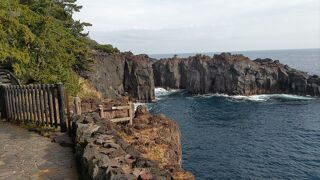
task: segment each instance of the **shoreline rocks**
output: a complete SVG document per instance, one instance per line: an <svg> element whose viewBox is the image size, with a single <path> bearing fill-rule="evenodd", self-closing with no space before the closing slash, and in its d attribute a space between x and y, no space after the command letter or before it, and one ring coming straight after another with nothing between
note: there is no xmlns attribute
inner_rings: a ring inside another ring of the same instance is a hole
<svg viewBox="0 0 320 180"><path fill-rule="evenodd" d="M116 179L144 179L144 177L152 177L152 179L171 179L172 175L167 171L159 168L159 166L154 162L142 156L134 147L123 140L118 134L114 124L107 120L99 118L98 114L94 113L90 113L79 116L75 116L73 120L73 138L75 145L75 149L76 157L79 163L80 167L81 176L85 179L118 180Z"/></svg>
<svg viewBox="0 0 320 180"><path fill-rule="evenodd" d="M274 61L270 59L257 59L253 61L242 55L232 55L229 53L224 53L211 57L202 55L186 58L179 58L175 57L170 59L163 59L153 63L153 67L156 87L160 87L176 89L185 89L194 94L218 93L222 93L230 95L245 95L268 94L283 93L301 95L320 96L320 79L317 75L311 76L304 72L294 69L282 64L278 60Z"/></svg>
<svg viewBox="0 0 320 180"><path fill-rule="evenodd" d="M85 113L80 116L74 116L72 123L72 135L77 159L79 163L83 179L176 179L194 180L194 176L189 172L185 171L182 167L182 155L180 135L180 131L177 123L163 115L155 116L151 115L144 106L139 106L137 110L133 125L109 122L108 118L100 118L97 113Z"/></svg>
<svg viewBox="0 0 320 180"><path fill-rule="evenodd" d="M316 75L309 75L305 72L300 71L280 63L278 60L266 59L260 59L252 60L242 55L233 55L229 53L224 53L211 57L203 55L198 55L187 58L181 58L175 57L167 59L155 60L150 58L146 55L134 55L131 53L105 54L96 51L93 55L92 71L88 72L84 77L89 80L95 89L103 94L104 98L114 99L125 96L129 96L131 100L142 102L152 102L155 98L155 87L159 87L175 89L185 89L189 92L195 94L220 93L231 95L242 95L273 94L290 94L301 95L320 96L320 78Z"/></svg>

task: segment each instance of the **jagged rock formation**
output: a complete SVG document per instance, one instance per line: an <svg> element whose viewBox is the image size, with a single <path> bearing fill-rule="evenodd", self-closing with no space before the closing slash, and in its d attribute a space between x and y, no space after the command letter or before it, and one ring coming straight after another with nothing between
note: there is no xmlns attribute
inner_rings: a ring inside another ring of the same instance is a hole
<svg viewBox="0 0 320 180"><path fill-rule="evenodd" d="M155 88L152 65L147 55L139 55L135 56L132 54L127 54L125 64L124 85L126 93L127 92L138 100L149 101L147 102L152 101L155 97L154 90Z"/></svg>
<svg viewBox="0 0 320 180"><path fill-rule="evenodd" d="M274 61L270 59L258 59L253 61L242 55L232 55L229 53L223 53L212 57L200 55L187 58L176 58L159 60L153 64L155 83L156 87L161 87L179 89L187 89L189 92L197 94L214 93L223 93L231 95L251 95L260 94L283 93L302 95L320 96L320 78L315 75L311 76L304 72L294 69L282 64L278 60Z"/></svg>
<svg viewBox="0 0 320 180"><path fill-rule="evenodd" d="M172 153L172 157L167 158L173 158L169 164L174 166L163 167L157 162L141 153L135 144L131 144L124 140L120 135L122 134L122 126L117 126L109 121L100 118L98 114L94 113L88 113L73 118L73 131L72 135L75 145L76 157L79 163L80 167L81 176L85 179L118 180L116 179L182 179L174 177L187 177L185 179L194 179L191 173L185 172L180 166L181 160L181 152L177 154ZM167 146L163 147L170 151L181 151L180 138L180 133L176 125L171 128L172 133L161 139L167 139L177 146L179 149L170 149ZM179 138L171 137L169 136L174 133L178 135ZM159 148L158 151L163 150L157 146L154 148ZM173 167L177 164L178 162L178 167ZM148 145L144 144L143 146L147 147ZM172 123L175 123L171 120Z"/></svg>
<svg viewBox="0 0 320 180"><path fill-rule="evenodd" d="M83 76L90 81L97 90L103 94L104 98L115 98L120 97L124 95L128 95L137 100L142 101L150 101L154 99L154 89L153 72L152 68L151 63L146 55L142 55L136 56L131 53L108 54L104 53L95 52L93 55L92 71L84 75Z"/></svg>
<svg viewBox="0 0 320 180"><path fill-rule="evenodd" d="M93 58L94 62L92 66L93 71L87 74L86 78L90 80L94 87L103 94L105 98L114 98L128 95L134 99L141 101L148 102L152 101L155 97L154 90L155 86L159 87L179 89L185 89L194 94L217 93L223 93L231 95L246 95L265 94L282 93L302 95L320 96L320 78L316 75L311 76L304 72L291 68L287 65L281 64L278 60L274 61L270 59L258 59L253 61L242 55L232 55L229 53L223 53L212 57L200 55L187 58L181 58L163 59L158 61L154 61L145 55L140 55L136 56L131 53L123 53L110 55L101 53L94 53Z"/></svg>

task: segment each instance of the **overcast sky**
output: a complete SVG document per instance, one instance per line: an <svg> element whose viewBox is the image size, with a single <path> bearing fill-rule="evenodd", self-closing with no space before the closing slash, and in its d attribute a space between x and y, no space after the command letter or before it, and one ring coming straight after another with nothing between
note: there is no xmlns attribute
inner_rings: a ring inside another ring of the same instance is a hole
<svg viewBox="0 0 320 180"><path fill-rule="evenodd" d="M94 24L88 29L90 37L101 43L110 43L117 47L122 51L131 51L135 53L145 53L149 54L168 53L209 52L251 50L286 49L313 48L320 48L320 0L78 0L78 4L84 6L80 13L75 14L74 18Z"/></svg>

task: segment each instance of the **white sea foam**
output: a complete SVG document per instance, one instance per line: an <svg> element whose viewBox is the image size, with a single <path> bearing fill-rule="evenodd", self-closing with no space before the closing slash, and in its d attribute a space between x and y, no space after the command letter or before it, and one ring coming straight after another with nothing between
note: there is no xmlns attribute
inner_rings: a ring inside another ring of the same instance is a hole
<svg viewBox="0 0 320 180"><path fill-rule="evenodd" d="M182 90L171 89L167 90L163 88L155 88L155 94L156 100L159 100L165 97L170 95L171 94L181 91ZM134 103L134 111L136 111L137 107L141 105L146 106L148 110L151 110L152 108L152 104L154 103Z"/></svg>
<svg viewBox="0 0 320 180"><path fill-rule="evenodd" d="M149 111L152 109L152 103L134 103L134 113L137 109L137 107L141 105L146 106Z"/></svg>
<svg viewBox="0 0 320 180"><path fill-rule="evenodd" d="M245 101L260 102L264 102L273 99L295 100L309 100L316 99L316 98L309 96L302 96L286 94L270 94L254 95L250 96L234 95L233 96L225 94L221 94L215 93L217 94L212 94L196 95L191 97L187 97L187 98L191 98L198 97L203 98L222 97L226 98L233 101ZM156 100L160 100L174 93L181 92L184 90L174 89L172 89L156 88L155 91Z"/></svg>
<svg viewBox="0 0 320 180"><path fill-rule="evenodd" d="M308 96L303 96L284 94L268 94L256 95L248 96L236 95L232 96L224 94L207 94L205 95L198 95L197 97L205 98L216 97L224 97L232 100L245 101L262 102L267 101L271 99L279 99L296 100L310 100L315 99L315 98Z"/></svg>
<svg viewBox="0 0 320 180"><path fill-rule="evenodd" d="M169 90L162 88L155 88L155 92L156 100L159 100L166 96L168 96L174 93L181 91L182 90L174 89L167 89Z"/></svg>

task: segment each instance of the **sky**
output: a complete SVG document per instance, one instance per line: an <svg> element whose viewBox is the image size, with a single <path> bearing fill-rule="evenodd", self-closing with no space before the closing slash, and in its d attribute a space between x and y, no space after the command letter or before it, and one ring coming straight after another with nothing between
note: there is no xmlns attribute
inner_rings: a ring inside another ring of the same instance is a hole
<svg viewBox="0 0 320 180"><path fill-rule="evenodd" d="M144 53L149 54L182 53L214 52L231 51L258 50L289 49L320 48L320 0L79 0L76 2L84 7L80 12L73 15L75 19L91 23L93 26L86 29L89 33L90 37L100 43L107 44L111 44L117 47L122 51L131 51L136 54Z"/></svg>

